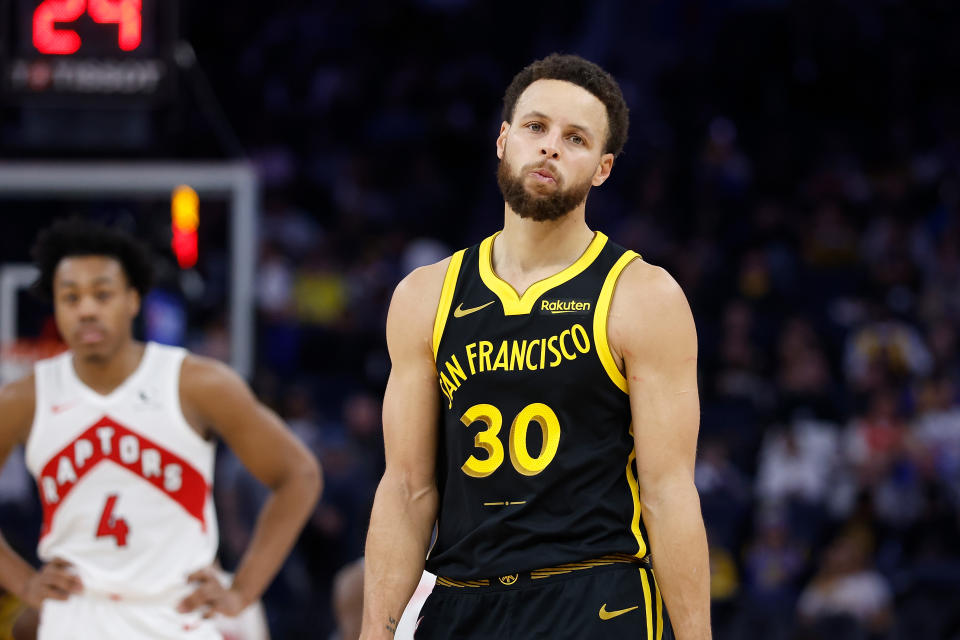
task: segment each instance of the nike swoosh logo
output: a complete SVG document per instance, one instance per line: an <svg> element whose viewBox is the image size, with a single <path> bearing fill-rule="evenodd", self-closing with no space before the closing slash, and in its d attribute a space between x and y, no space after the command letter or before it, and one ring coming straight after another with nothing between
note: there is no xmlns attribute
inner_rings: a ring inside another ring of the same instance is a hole
<svg viewBox="0 0 960 640"><path fill-rule="evenodd" d="M74 401L65 403L51 406L51 413L58 414L68 410L78 405L78 401Z"/></svg>
<svg viewBox="0 0 960 640"><path fill-rule="evenodd" d="M467 309L462 309L462 303L454 310L453 314L455 318L460 318L480 310L488 306L492 305L496 301L491 301L486 304L471 308Z"/></svg>
<svg viewBox="0 0 960 640"><path fill-rule="evenodd" d="M639 605L619 610L613 611L606 611L606 603L599 609L599 616L601 620L609 620L616 617L624 614L639 608Z"/></svg>

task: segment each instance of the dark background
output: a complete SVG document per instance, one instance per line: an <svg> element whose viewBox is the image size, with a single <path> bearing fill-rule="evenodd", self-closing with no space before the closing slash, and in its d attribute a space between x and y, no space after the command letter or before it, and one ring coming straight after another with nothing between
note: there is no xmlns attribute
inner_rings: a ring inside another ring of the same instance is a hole
<svg viewBox="0 0 960 640"><path fill-rule="evenodd" d="M59 107L6 104L0 115L6 158L246 158L256 167L264 186L260 236L256 390L319 455L328 477L324 497L286 568L265 599L275 637L324 637L333 630L329 585L336 569L361 555L372 495L383 467L379 406L389 365L382 336L386 309L394 285L413 268L483 239L502 225L502 204L494 179L501 93L520 67L553 51L578 53L606 67L620 82L631 109L630 139L608 182L589 196L587 222L671 272L687 293L699 328L702 420L697 480L711 544L715 638L959 638L960 612L960 426L957 325L960 309L960 145L960 4L947 1L620 1L538 4L453 0L253 3L206 0L180 7L181 36L195 49L197 64L183 66L170 101L148 110L127 106L109 113L148 124L130 139L39 144L24 133L34 121L99 122L108 106ZM225 564L232 565L246 542L259 491L225 454L218 477ZM1 199L4 261L23 261L36 228L64 209L54 204L20 221L15 204ZM188 347L222 356L223 322L215 310L192 308ZM150 205L126 203L82 213L143 229L161 249L167 238L146 219ZM224 278L224 235L201 230L200 275L213 287ZM28 523L21 538L33 544Z"/></svg>

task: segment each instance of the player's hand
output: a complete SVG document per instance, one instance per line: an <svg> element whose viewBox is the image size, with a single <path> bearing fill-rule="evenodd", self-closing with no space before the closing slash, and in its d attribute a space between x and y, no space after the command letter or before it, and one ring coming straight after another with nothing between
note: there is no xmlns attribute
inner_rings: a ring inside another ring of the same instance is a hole
<svg viewBox="0 0 960 640"><path fill-rule="evenodd" d="M235 616L242 612L248 604L240 593L234 589L225 587L219 579L213 569L207 568L195 572L188 576L188 582L197 586L195 590L180 603L177 609L180 613L186 613L198 610L203 611L203 618L209 618L217 613L231 617Z"/></svg>
<svg viewBox="0 0 960 640"><path fill-rule="evenodd" d="M28 580L21 595L21 600L34 609L40 609L44 599L67 600L71 595L81 593L83 589L82 583L72 570L72 565L64 560L58 558L45 565Z"/></svg>

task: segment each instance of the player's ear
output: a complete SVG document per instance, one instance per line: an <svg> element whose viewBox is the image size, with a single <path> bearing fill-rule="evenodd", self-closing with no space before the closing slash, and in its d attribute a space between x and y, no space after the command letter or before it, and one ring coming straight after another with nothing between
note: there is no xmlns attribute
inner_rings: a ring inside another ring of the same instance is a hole
<svg viewBox="0 0 960 640"><path fill-rule="evenodd" d="M128 288L127 295L127 302L128 312L131 318L135 318L138 314L140 310L142 301L139 291L132 286Z"/></svg>
<svg viewBox="0 0 960 640"><path fill-rule="evenodd" d="M507 134L510 128L510 123L503 121L501 125L499 134L496 142L498 158L502 160L504 156Z"/></svg>
<svg viewBox="0 0 960 640"><path fill-rule="evenodd" d="M595 172L592 182L592 186L600 186L605 182L611 173L614 160L614 154L610 153L606 153L601 156L600 162Z"/></svg>

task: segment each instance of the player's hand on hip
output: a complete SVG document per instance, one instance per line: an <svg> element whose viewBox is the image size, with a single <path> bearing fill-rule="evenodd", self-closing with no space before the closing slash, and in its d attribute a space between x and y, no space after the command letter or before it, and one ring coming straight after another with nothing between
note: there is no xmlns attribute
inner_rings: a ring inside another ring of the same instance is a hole
<svg viewBox="0 0 960 640"><path fill-rule="evenodd" d="M29 606L39 610L44 599L67 600L71 595L81 593L83 589L82 581L75 574L71 564L59 558L57 558L45 565L28 580L21 595L21 599Z"/></svg>
<svg viewBox="0 0 960 640"><path fill-rule="evenodd" d="M224 586L212 568L207 568L195 572L188 576L188 582L197 586L195 590L180 603L177 609L181 614L199 610L203 612L203 618L209 618L218 613L223 615L232 617L241 613L246 606L243 596L236 590Z"/></svg>

